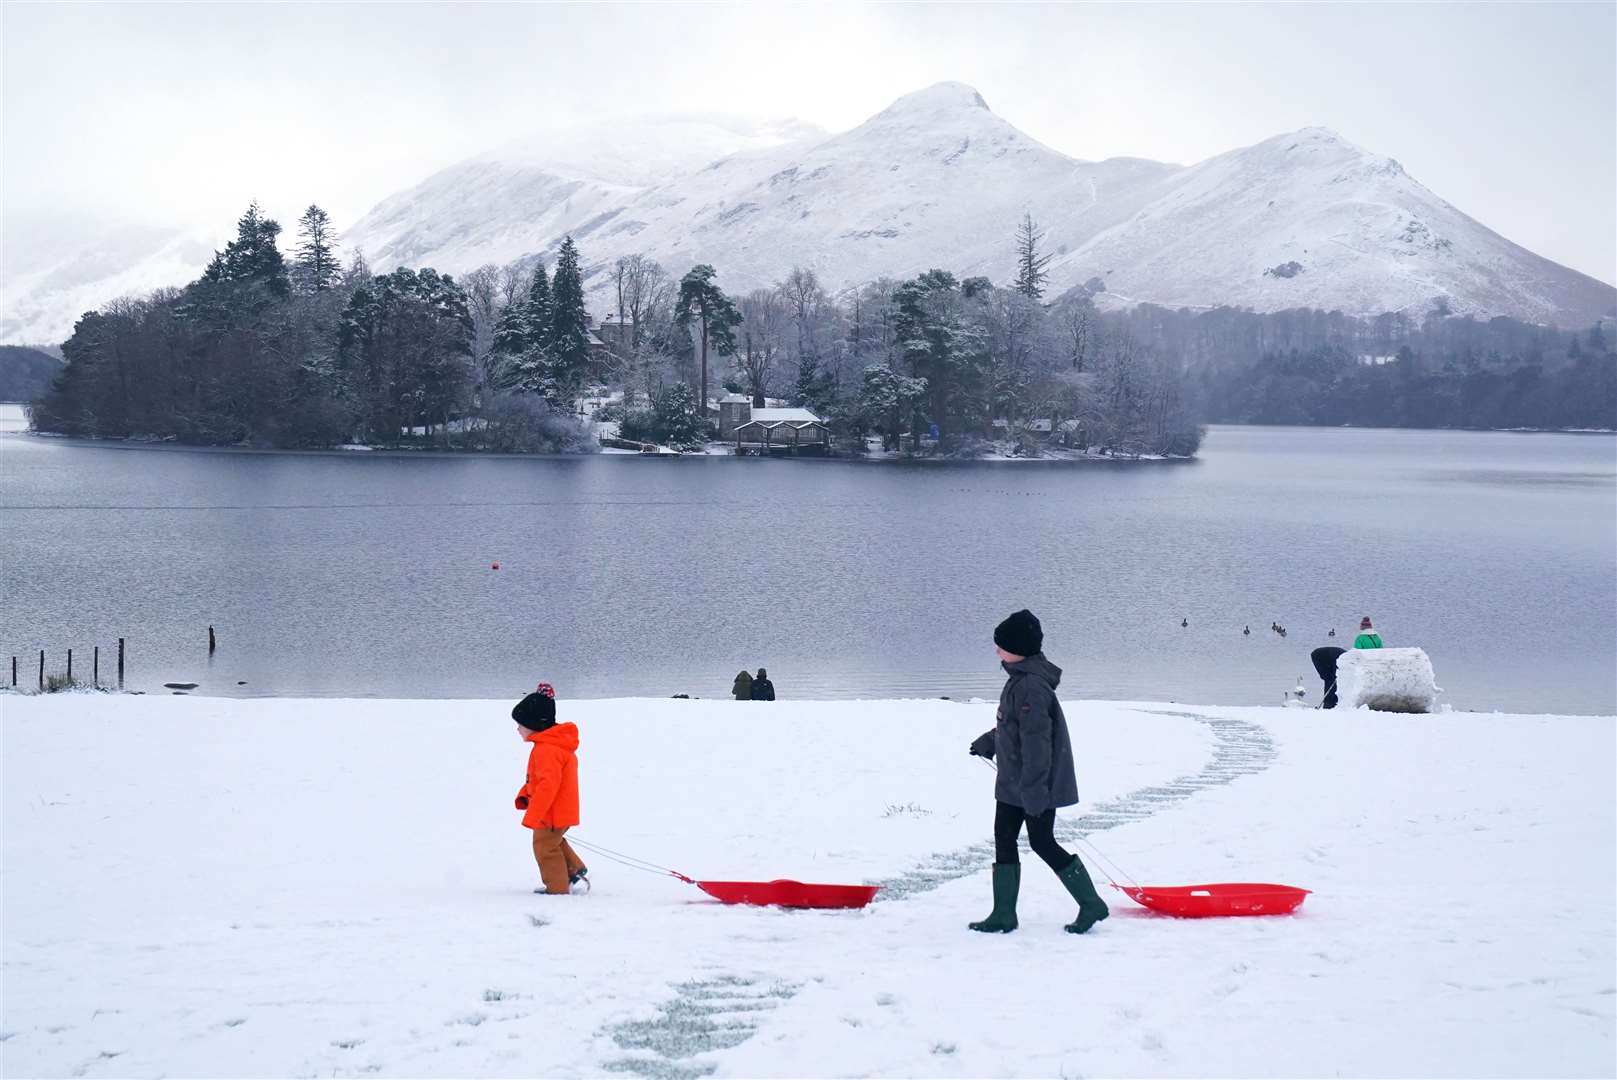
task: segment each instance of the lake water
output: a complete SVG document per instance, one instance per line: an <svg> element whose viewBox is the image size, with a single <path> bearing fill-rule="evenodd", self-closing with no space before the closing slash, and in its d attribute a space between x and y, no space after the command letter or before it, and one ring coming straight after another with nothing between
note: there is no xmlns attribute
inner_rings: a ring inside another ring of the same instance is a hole
<svg viewBox="0 0 1617 1080"><path fill-rule="evenodd" d="M1617 439L1599 436L1215 427L1199 462L1171 465L1008 463L892 465L835 461L323 455L144 449L13 435L0 437L0 664L18 654L23 684L36 680L39 648L56 671L72 646L80 674L100 644L105 677L117 636L128 638L130 686L194 680L204 693L513 697L545 678L565 696L724 695L737 669L767 665L781 696L995 695L1002 679L991 650L992 625L1024 605L1043 619L1048 655L1066 669L1066 696L1275 704L1300 673L1318 700L1307 652L1319 644L1347 644L1368 612L1390 645L1422 644L1456 708L1617 713ZM218 654L207 656L207 625L219 632Z"/></svg>

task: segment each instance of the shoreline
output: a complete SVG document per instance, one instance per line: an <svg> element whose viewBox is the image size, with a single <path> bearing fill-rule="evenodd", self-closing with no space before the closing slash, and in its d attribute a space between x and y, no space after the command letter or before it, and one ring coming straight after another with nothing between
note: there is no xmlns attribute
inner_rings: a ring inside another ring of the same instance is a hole
<svg viewBox="0 0 1617 1080"><path fill-rule="evenodd" d="M385 704L433 709L464 705L503 707L523 696L521 690L502 697L429 697L297 694L210 694L197 691L117 690L106 687L43 692L0 687L0 702L11 698L34 701L193 699L214 705L235 702L262 708L277 704L327 707L347 702L372 707ZM1423 714L1388 713L1365 708L1322 710L1310 705L1290 706L1067 696L1060 696L1067 709L1188 710L1251 713L1281 717L1313 717L1320 720L1351 716L1416 722L1427 719L1467 717L1617 721L1617 712L1514 711L1510 710L1451 708L1442 701L1434 712ZM766 703L738 702L729 697L619 695L570 697L566 700L590 710L609 705L628 705L643 708L706 708L714 706L739 706L744 709L776 705L817 708L830 711L888 706L915 707L954 705L976 708L996 706L994 696L875 696L840 698L788 698Z"/></svg>

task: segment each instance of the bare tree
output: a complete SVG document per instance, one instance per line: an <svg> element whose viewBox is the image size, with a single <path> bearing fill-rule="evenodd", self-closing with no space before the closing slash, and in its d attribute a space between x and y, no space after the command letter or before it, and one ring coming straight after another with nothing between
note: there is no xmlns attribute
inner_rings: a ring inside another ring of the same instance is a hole
<svg viewBox="0 0 1617 1080"><path fill-rule="evenodd" d="M492 264L485 264L464 275L460 281L473 323L472 349L474 366L477 372L479 394L484 397L495 382L495 362L493 346L495 328L502 306L500 302L501 286L501 271Z"/></svg>
<svg viewBox="0 0 1617 1080"><path fill-rule="evenodd" d="M532 275L520 262L512 262L499 271L499 301L502 308L525 302L530 288Z"/></svg>
<svg viewBox="0 0 1617 1080"><path fill-rule="evenodd" d="M1079 297L1069 301L1060 308L1058 319L1070 369L1077 372L1085 371L1091 348L1091 342L1096 312L1094 307L1087 297Z"/></svg>
<svg viewBox="0 0 1617 1080"><path fill-rule="evenodd" d="M794 266L785 279L777 285L777 291L786 303L797 333L797 354L799 358L817 355L814 330L828 298L813 269Z"/></svg>
<svg viewBox="0 0 1617 1080"><path fill-rule="evenodd" d="M630 330L630 348L639 347L643 329L655 310L671 302L673 297L672 280L667 272L654 260L642 254L634 254L618 260L614 278L618 293L618 309L620 321L627 320Z"/></svg>
<svg viewBox="0 0 1617 1080"><path fill-rule="evenodd" d="M787 302L779 289L757 289L741 298L739 306L743 321L739 329L739 348L735 359L755 403L765 395L771 373L782 347L789 319Z"/></svg>

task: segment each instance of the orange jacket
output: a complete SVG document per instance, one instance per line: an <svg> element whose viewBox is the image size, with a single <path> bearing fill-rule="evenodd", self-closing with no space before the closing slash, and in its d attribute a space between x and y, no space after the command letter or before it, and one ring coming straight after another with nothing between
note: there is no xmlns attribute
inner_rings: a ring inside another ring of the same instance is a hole
<svg viewBox="0 0 1617 1080"><path fill-rule="evenodd" d="M573 723L559 723L543 731L526 736L532 746L527 767L527 781L520 790L515 801L516 808L525 811L522 821L525 828L563 829L580 823L576 749L579 744L578 729Z"/></svg>

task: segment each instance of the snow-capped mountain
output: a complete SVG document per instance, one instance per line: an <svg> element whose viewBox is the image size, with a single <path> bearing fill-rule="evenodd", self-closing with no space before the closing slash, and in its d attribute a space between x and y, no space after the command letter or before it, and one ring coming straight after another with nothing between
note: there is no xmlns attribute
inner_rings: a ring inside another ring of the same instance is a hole
<svg viewBox="0 0 1617 1080"><path fill-rule="evenodd" d="M487 262L501 265L557 246L567 233L579 236L615 216L641 194L669 177L685 177L718 160L735 160L817 142L827 135L822 129L792 121L758 122L723 116L673 116L616 122L523 140L457 164L380 203L344 234L343 243L348 250L361 250L377 269L425 265L459 273Z"/></svg>
<svg viewBox="0 0 1617 1080"><path fill-rule="evenodd" d="M1369 314L1387 311L1423 312L1443 296L1457 314L1500 315L1578 327L1612 312L1617 289L1531 253L1470 218L1409 176L1396 161L1369 153L1328 130L1316 126L1218 156L1175 175L1145 207L1051 263L1052 278L1065 282L1101 278L1111 303L1151 302L1168 306L1201 306L1218 303L1268 310L1305 307Z"/></svg>
<svg viewBox="0 0 1617 1080"><path fill-rule="evenodd" d="M595 303L605 312L605 268L622 255L644 252L678 276L696 262L713 263L731 293L771 284L795 265L811 266L833 291L939 266L1005 283L1013 275L1015 224L1028 211L1044 229L1054 293L1099 278L1102 303L1207 307L1226 303L1270 311L1306 305L1358 314L1425 311L1441 297L1455 313L1510 316L1569 326L1584 326L1617 309L1617 289L1516 246L1440 199L1388 158L1371 154L1326 129L1306 128L1187 167L1138 159L1079 160L1039 143L994 114L975 89L944 82L905 96L855 129L835 135L801 124L691 115L608 122L528 139L464 161L382 201L341 236L346 251L362 250L374 267L431 266L453 273L536 255L551 259L565 234L579 242ZM201 269L209 252L174 233L134 260L64 259L43 272L8 276L0 340L60 341L82 310L127 291L182 283Z"/></svg>
<svg viewBox="0 0 1617 1080"><path fill-rule="evenodd" d="M50 344L65 340L80 315L121 296L146 293L161 287L181 285L197 277L213 254L214 242L210 236L181 229L130 226L100 228L91 236L75 236L53 246L36 245L30 253L8 252L4 272L3 302L0 306L0 343Z"/></svg>
<svg viewBox="0 0 1617 1080"><path fill-rule="evenodd" d="M1306 305L1361 314L1424 311L1442 297L1455 312L1575 325L1591 323L1617 306L1614 287L1537 256L1474 221L1408 176L1395 161L1369 153L1325 129L1309 128L1186 167L1137 159L1079 160L1041 144L998 117L972 87L945 82L905 96L852 131L815 139L805 133L710 160L695 170L659 169L665 179L641 188L627 172L560 166L574 150L556 148L551 165L538 147L520 168L502 154L473 160L388 200L347 235L385 266L407 261L455 271L530 254L550 255L569 231L597 271L630 252L649 253L677 275L698 261L714 264L726 289L741 291L775 282L794 264L812 266L833 290L940 266L1005 282L1014 272L1014 226L1026 210L1045 228L1055 291L1097 279L1106 284L1103 302L1203 307L1229 303L1269 311ZM652 159L666 158L665 137L647 149Z"/></svg>

